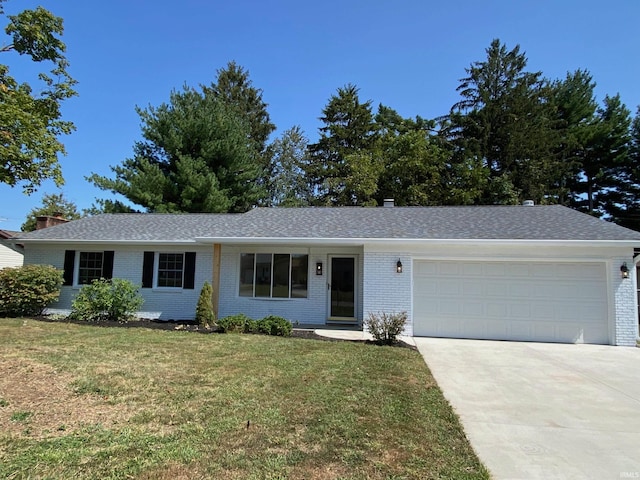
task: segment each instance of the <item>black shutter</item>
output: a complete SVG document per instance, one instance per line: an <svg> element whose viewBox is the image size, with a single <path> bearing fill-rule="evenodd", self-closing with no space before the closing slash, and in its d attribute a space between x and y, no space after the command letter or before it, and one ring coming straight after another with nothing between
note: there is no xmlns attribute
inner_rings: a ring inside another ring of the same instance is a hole
<svg viewBox="0 0 640 480"><path fill-rule="evenodd" d="M153 288L153 280L154 258L154 252L146 251L145 250L143 260L142 283L142 288Z"/></svg>
<svg viewBox="0 0 640 480"><path fill-rule="evenodd" d="M195 274L195 270L196 252L185 252L184 279L183 289L194 289Z"/></svg>
<svg viewBox="0 0 640 480"><path fill-rule="evenodd" d="M107 279L111 279L113 276L114 251L103 251L103 278Z"/></svg>
<svg viewBox="0 0 640 480"><path fill-rule="evenodd" d="M65 250L64 265L63 281L63 285L71 286L73 283L74 270L75 254L75 250Z"/></svg>

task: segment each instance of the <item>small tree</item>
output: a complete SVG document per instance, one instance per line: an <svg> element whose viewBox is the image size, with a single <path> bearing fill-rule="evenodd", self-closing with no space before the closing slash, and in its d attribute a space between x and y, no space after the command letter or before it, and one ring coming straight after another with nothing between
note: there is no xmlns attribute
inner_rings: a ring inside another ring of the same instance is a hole
<svg viewBox="0 0 640 480"><path fill-rule="evenodd" d="M369 317L365 321L365 325L378 344L385 345L390 345L396 342L398 337L404 330L408 318L406 310L402 312L389 314L384 312L378 313L369 313Z"/></svg>
<svg viewBox="0 0 640 480"><path fill-rule="evenodd" d="M212 286L207 282L205 282L201 290L196 309L196 320L198 324L205 327L213 325L215 322L215 315L213 310L212 295Z"/></svg>
<svg viewBox="0 0 640 480"><path fill-rule="evenodd" d="M71 318L90 321L112 320L122 322L131 319L142 306L144 301L138 292L138 287L128 280L115 278L110 280L102 279L95 280L90 284L82 287L72 304Z"/></svg>
<svg viewBox="0 0 640 480"><path fill-rule="evenodd" d="M63 278L62 272L49 265L25 265L17 268L5 268L0 271L0 313L11 316L32 315L40 315L48 305L58 299Z"/></svg>
<svg viewBox="0 0 640 480"><path fill-rule="evenodd" d="M74 202L70 201L65 198L63 193L57 194L44 194L42 200L42 206L34 208L27 216L26 222L22 224L22 231L28 232L36 230L37 221L37 217L42 216L51 216L59 213L65 220L76 220L81 218L82 216L78 211L77 207Z"/></svg>

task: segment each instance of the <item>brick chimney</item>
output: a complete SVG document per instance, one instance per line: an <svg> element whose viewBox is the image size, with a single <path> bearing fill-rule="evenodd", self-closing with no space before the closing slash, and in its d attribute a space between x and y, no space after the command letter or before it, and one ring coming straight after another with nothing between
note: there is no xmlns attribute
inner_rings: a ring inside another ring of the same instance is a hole
<svg viewBox="0 0 640 480"><path fill-rule="evenodd" d="M64 219L61 212L56 212L50 216L40 216L36 217L36 230L40 230L46 228L69 222L65 219Z"/></svg>

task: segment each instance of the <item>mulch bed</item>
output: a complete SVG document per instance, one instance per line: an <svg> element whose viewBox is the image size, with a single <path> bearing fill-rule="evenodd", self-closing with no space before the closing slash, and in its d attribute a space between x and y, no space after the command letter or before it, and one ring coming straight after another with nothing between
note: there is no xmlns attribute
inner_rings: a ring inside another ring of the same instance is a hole
<svg viewBox="0 0 640 480"><path fill-rule="evenodd" d="M164 320L140 319L127 322L108 321L88 322L80 320L52 318L48 316L45 315L33 318L37 320L48 322L60 322L100 327L119 328L144 328L164 330L171 330L195 332L204 334L215 333L221 333L216 327L210 328L204 328L192 320ZM351 342L371 344L375 344L375 341L365 340L354 340L330 338L316 334L313 329L297 328L293 328L291 337L333 342ZM414 346L401 341L397 341L392 346L412 349L416 350L418 349Z"/></svg>

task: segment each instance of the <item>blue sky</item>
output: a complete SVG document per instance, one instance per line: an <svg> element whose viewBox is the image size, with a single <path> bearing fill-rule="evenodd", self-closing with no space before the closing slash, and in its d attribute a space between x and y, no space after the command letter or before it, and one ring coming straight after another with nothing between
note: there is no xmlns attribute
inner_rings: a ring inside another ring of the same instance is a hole
<svg viewBox="0 0 640 480"><path fill-rule="evenodd" d="M351 82L360 88L361 99L389 105L402 115L432 118L446 113L458 99L456 89L466 67L485 58L485 50L495 37L511 48L518 44L526 54L530 71L541 70L546 78L557 79L576 69L589 69L597 84L597 99L618 93L634 115L640 102L640 34L638 30L640 2L636 0L539 0L434 2L426 0L327 0L312 2L285 0L183 1L141 0L78 1L74 0L8 0L4 7L8 14L40 4L64 19L70 73L78 82L79 96L65 102L64 117L76 123L77 131L63 139L69 155L60 159L66 181L62 193L81 209L90 207L96 197L109 198L111 193L99 191L83 178L93 172L109 176L109 166L118 164L131 155L133 143L140 138L140 123L134 106L157 105L167 100L171 89L212 83L218 70L233 60L249 71L255 87L261 88L273 122L278 126L275 136L294 125L300 125L311 141L317 140L320 112L337 88ZM19 229L31 209L40 205L43 193L59 193L53 182L45 182L37 192L28 197L19 189L0 184L0 229ZM23 82L35 70L13 54L4 53L0 59Z"/></svg>

